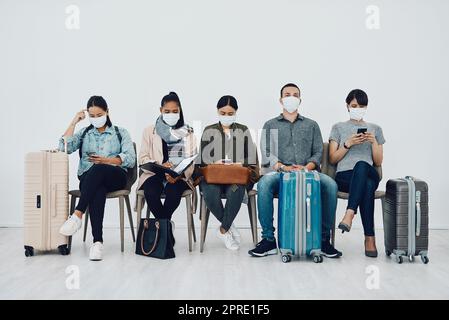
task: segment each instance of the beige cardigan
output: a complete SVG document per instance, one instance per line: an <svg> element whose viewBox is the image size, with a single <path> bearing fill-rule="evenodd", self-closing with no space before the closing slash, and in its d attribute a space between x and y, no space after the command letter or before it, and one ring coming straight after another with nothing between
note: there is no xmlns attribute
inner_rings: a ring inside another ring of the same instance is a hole
<svg viewBox="0 0 449 320"><path fill-rule="evenodd" d="M162 164L163 158L162 138L156 133L154 125L151 125L144 129L141 142L141 146L138 157L138 164L141 165L153 161L159 164ZM193 184L192 176L194 171L194 163L185 170L183 179L193 192L192 202L191 204L193 213L197 212L196 211L197 199L196 190ZM194 155L197 151L196 138L192 131L187 137L185 152L189 155ZM137 190L138 190L148 178L154 175L154 173L145 169L139 178Z"/></svg>

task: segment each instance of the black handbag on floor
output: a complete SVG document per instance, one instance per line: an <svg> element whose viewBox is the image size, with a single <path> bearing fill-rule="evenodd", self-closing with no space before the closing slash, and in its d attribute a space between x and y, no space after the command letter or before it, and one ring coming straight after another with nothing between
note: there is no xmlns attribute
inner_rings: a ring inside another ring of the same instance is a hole
<svg viewBox="0 0 449 320"><path fill-rule="evenodd" d="M169 259L175 257L173 246L174 246L174 238L172 232L172 226L169 219L157 219L150 218L146 219L141 219L136 243L136 254L162 259Z"/></svg>

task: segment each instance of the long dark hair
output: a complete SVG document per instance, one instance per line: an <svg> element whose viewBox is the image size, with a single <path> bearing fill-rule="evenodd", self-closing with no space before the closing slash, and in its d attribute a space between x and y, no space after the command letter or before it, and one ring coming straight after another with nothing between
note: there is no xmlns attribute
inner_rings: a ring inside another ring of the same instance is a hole
<svg viewBox="0 0 449 320"><path fill-rule="evenodd" d="M233 109L238 110L238 104L236 98L230 95L226 95L222 97L221 97L218 102L217 105L217 109L230 105Z"/></svg>
<svg viewBox="0 0 449 320"><path fill-rule="evenodd" d="M103 111L108 112L108 106L105 100L102 96L91 96L88 101L87 104L87 109L89 109L91 107L98 107L102 109ZM107 115L107 118L106 125L110 127L112 126L112 123L109 117L109 115Z"/></svg>
<svg viewBox="0 0 449 320"><path fill-rule="evenodd" d="M171 102L176 102L179 107L180 112L180 116L178 121L174 127L176 129L180 128L185 125L184 120L183 112L179 97L178 96L175 92L169 92L169 94L164 96L161 101L161 107L163 107L166 103Z"/></svg>

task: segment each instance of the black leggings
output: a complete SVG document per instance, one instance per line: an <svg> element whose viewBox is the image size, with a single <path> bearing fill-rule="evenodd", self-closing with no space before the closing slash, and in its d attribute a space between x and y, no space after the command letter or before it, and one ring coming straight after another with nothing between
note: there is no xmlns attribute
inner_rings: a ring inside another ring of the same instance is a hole
<svg viewBox="0 0 449 320"><path fill-rule="evenodd" d="M183 192L189 187L183 180L180 180L174 184L167 183L164 188L163 181L164 181L159 175L154 175L147 179L140 188L144 190L145 197L148 207L156 219L171 219L174 212L178 207L180 203ZM162 205L161 196L163 192L165 195L165 201Z"/></svg>
<svg viewBox="0 0 449 320"><path fill-rule="evenodd" d="M81 196L76 209L84 213L89 206L89 213L92 230L93 239L94 243L98 241L103 242L102 234L103 226L104 211L107 193L119 190L124 188L126 184L126 172L120 167L102 164L94 164L90 169L79 177L80 181L80 188Z"/></svg>

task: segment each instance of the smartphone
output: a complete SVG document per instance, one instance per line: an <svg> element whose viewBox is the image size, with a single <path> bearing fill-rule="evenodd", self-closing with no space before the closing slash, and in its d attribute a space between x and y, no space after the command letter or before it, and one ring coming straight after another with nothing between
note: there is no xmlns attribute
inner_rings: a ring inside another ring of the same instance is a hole
<svg viewBox="0 0 449 320"><path fill-rule="evenodd" d="M89 157L94 156L96 156L96 153L94 152L87 152L87 154Z"/></svg>
<svg viewBox="0 0 449 320"><path fill-rule="evenodd" d="M363 133L361 134L363 134L367 132L367 128L360 128L357 130L357 134Z"/></svg>

